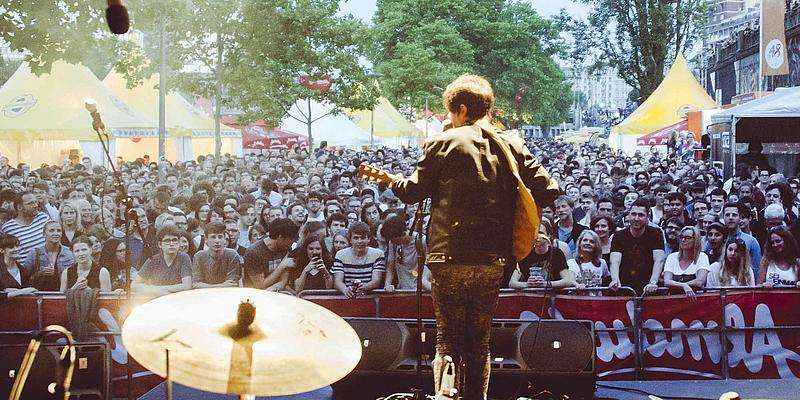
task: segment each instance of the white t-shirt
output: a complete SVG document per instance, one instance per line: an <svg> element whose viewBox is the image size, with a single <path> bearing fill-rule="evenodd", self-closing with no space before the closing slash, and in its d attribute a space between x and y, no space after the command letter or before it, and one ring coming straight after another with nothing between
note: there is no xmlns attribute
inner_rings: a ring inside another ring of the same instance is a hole
<svg viewBox="0 0 800 400"><path fill-rule="evenodd" d="M791 267L789 270L783 270L779 268L774 264L769 264L767 268L765 281L771 281L775 285L788 285L793 286L797 284L798 278Z"/></svg>
<svg viewBox="0 0 800 400"><path fill-rule="evenodd" d="M599 266L589 262L585 262L580 264L574 259L569 259L567 262L568 269L573 273L576 278L576 282L585 284L587 287L592 286L601 286L602 278L610 276L609 269L605 260L601 258ZM591 273L591 280L588 279L588 274Z"/></svg>
<svg viewBox="0 0 800 400"><path fill-rule="evenodd" d="M710 268L708 258L706 254L701 252L698 259L687 267L686 269L681 269L679 263L679 252L676 251L668 255L664 267L664 272L671 272L673 276L688 275L697 275L698 270L703 269L710 272Z"/></svg>
<svg viewBox="0 0 800 400"><path fill-rule="evenodd" d="M715 262L710 265L710 269L707 278L706 287L718 287L723 286L720 277L721 265L719 262ZM749 282L739 282L736 277L732 277L731 282L726 286L752 286L755 282L752 268L746 268L750 278Z"/></svg>

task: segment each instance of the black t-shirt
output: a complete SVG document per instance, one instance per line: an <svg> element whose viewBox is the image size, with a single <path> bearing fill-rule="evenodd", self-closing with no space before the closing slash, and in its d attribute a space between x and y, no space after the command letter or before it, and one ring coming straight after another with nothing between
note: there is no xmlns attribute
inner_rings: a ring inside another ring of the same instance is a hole
<svg viewBox="0 0 800 400"><path fill-rule="evenodd" d="M519 281L523 282L527 281L530 275L530 269L538 267L542 268L546 271L545 275L549 281L561 280L560 272L567 269L566 259L563 253L560 249L551 246L550 251L542 255L536 254L535 250L530 253L527 257L519 262L520 276Z"/></svg>
<svg viewBox="0 0 800 400"><path fill-rule="evenodd" d="M619 274L620 280L622 285L631 287L641 294L645 285L647 285L651 276L654 262L653 255L653 250L664 250L664 236L660 229L648 225L645 228L644 234L636 239L631 233L629 229L625 229L614 234L611 245L611 251L622 253L622 258L620 263Z"/></svg>

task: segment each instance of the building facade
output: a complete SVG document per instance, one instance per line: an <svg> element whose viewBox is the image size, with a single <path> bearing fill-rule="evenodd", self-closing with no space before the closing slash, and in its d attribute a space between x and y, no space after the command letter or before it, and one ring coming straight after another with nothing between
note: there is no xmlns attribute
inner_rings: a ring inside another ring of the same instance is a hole
<svg viewBox="0 0 800 400"><path fill-rule="evenodd" d="M792 0L786 13L785 20L785 27L789 67L789 74L784 76L766 77L759 80L759 30L757 25L737 32L731 39L715 44L709 58L706 73L705 85L707 92L721 104L730 104L733 97L740 95L759 91L759 81L761 85L761 91L771 91L779 87L789 87L800 86L800 1Z"/></svg>

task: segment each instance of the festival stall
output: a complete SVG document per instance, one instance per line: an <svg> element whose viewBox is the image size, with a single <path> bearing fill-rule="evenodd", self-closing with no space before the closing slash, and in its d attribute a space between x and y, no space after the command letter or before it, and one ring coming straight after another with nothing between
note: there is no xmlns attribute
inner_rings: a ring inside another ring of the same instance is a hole
<svg viewBox="0 0 800 400"><path fill-rule="evenodd" d="M374 107L374 110L344 110L350 119L363 130L369 132L374 132L375 136L385 138L386 143L391 147L412 146L416 146L424 140L424 133L418 129L410 122L384 97L379 97Z"/></svg>
<svg viewBox="0 0 800 400"><path fill-rule="evenodd" d="M192 159L201 154L213 154L215 150L215 120L207 115L187 101L179 94L173 91L166 94L165 101L165 117L167 132L165 143L165 156L171 161L184 161ZM128 88L126 79L120 74L112 70L103 81L110 90L132 108L153 120L157 121L159 114L159 94L158 87L159 77L156 73L135 88ZM158 131L145 135L139 135L135 132L116 132L113 148L117 156L127 159L134 159L145 154L153 155L158 154ZM221 130L222 144L221 153L241 155L242 144L239 130L222 125Z"/></svg>
<svg viewBox="0 0 800 400"><path fill-rule="evenodd" d="M284 131L309 133L313 140L313 145L318 146L321 141L326 141L330 147L356 147L369 146L371 142L370 132L364 130L357 125L344 114L335 112L333 104L319 102L312 99L299 99L288 111L278 126ZM385 140L375 134L373 142L376 145L383 145ZM310 120L311 124L310 131L308 124Z"/></svg>
<svg viewBox="0 0 800 400"><path fill-rule="evenodd" d="M52 64L51 72L37 77L24 62L0 89L0 154L9 157L11 163L26 162L36 169L41 163L60 164L72 157L88 156L98 163L106 158L96 134L92 128L92 119L85 107L86 99L96 100L98 110L109 133L114 136L144 137L157 134L157 121L132 108L106 88L87 67L58 61Z"/></svg>
<svg viewBox="0 0 800 400"><path fill-rule="evenodd" d="M292 149L297 146L308 147L308 137L297 133L285 131L278 128L271 128L263 121L258 121L245 125L239 125L236 117L227 117L222 119L227 125L241 130L242 134L242 146L246 153L252 150L287 149Z"/></svg>
<svg viewBox="0 0 800 400"><path fill-rule="evenodd" d="M713 125L709 128L712 132L712 158L716 161L722 161L727 172L731 171L736 164L737 153L740 156L748 151L748 143L758 142L763 144L763 153L774 168L788 176L796 174L795 167L800 159L800 102L800 86L791 88L779 88L772 94L726 110L715 114L711 118ZM735 144L732 151L731 144Z"/></svg>
<svg viewBox="0 0 800 400"><path fill-rule="evenodd" d="M632 154L636 151L637 141L640 137L680 122L686 118L689 112L707 109L716 108L717 104L704 90L693 75L684 57L679 54L663 81L643 104L618 125L612 128L609 138L609 145L616 150L622 150L627 154ZM700 132L694 132L699 142Z"/></svg>
<svg viewBox="0 0 800 400"><path fill-rule="evenodd" d="M681 121L638 138L636 142L637 146L666 146L673 133L680 133L688 130L688 120L681 120Z"/></svg>

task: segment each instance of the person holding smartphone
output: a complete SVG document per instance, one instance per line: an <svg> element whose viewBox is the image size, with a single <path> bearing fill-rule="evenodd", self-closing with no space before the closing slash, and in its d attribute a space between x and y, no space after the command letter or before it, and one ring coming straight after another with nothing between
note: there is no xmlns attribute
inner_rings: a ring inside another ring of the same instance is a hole
<svg viewBox="0 0 800 400"><path fill-rule="evenodd" d="M297 292L310 289L329 289L333 288L333 277L330 271L333 261L332 257L325 244L325 237L317 234L312 234L303 238L294 252L295 257L289 257L284 261L292 263L290 279L294 286L294 290Z"/></svg>
<svg viewBox="0 0 800 400"><path fill-rule="evenodd" d="M526 258L518 262L518 268L513 271L508 286L514 289L539 288L565 288L575 286L575 278L567 266L566 258L563 252L552 247L552 241L547 232L547 225L551 222L543 218L533 250Z"/></svg>

